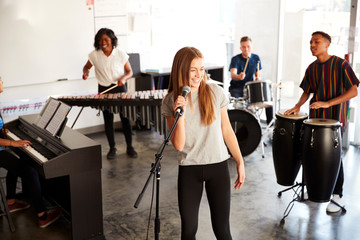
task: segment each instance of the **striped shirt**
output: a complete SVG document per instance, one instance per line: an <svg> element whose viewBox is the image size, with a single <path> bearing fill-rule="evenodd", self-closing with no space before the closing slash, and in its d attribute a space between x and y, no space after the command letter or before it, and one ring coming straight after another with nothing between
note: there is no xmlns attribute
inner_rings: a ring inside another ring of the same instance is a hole
<svg viewBox="0 0 360 240"><path fill-rule="evenodd" d="M327 101L343 94L354 85L359 85L359 81L352 69L347 61L336 56L331 56L326 62L322 63L318 62L317 60L310 64L306 71L300 86L304 91L306 93L313 93L313 96L310 101L310 104L319 101ZM347 118L349 106L349 101L327 108L311 109L309 111L310 118L320 118L335 119L342 123L342 130L345 130L347 126Z"/></svg>

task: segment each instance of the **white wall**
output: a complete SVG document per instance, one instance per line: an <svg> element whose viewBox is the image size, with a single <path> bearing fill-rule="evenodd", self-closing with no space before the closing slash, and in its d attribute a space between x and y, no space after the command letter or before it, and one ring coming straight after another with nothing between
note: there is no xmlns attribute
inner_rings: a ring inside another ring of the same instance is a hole
<svg viewBox="0 0 360 240"><path fill-rule="evenodd" d="M94 20L92 10L89 10L84 1L63 0L59 1L37 0L28 1L26 0L0 0L0 29L1 33L0 44L0 74L6 82L8 86L21 86L42 83L53 82L59 79L77 79L81 78L81 69L87 59L87 54L92 48L92 40L94 32Z"/></svg>
<svg viewBox="0 0 360 240"><path fill-rule="evenodd" d="M205 56L205 63L222 66L227 70L226 45L233 33L229 21L221 11L223 5L234 0L216 0L212 1L202 0L195 1L189 0L173 3L166 0L105 0L97 2L114 4L115 8L103 9L102 14L119 8L119 17L109 18L109 22L103 23L104 19L98 16L89 18L93 10L93 6L86 6L86 1L63 0L52 6L52 1L42 0L35 0L31 2L23 0L5 0L0 2L0 20L13 18L39 32L45 33L44 37L39 37L31 31L26 31L26 36L21 35L23 28L17 24L10 26L4 20L0 24L0 30L3 34L0 43L5 50L0 52L8 69L15 73L21 73L18 81L0 67L0 74L4 81L4 93L0 94L0 108L12 101L17 104L35 99L45 99L50 96L70 95L97 90L96 79L90 84L81 80L82 68L92 47L94 35L98 26L112 28L114 22L121 21L123 26L118 31L119 47L128 52L139 52L141 57L141 69L152 68L170 67L176 51L185 46L193 46L199 48ZM74 129L91 127L103 123L102 117L94 117L97 111L88 109L81 115ZM68 123L69 127L72 122L77 109L73 108L70 114ZM65 74L60 74L56 69L65 69ZM68 81L56 82L60 78L68 78ZM55 39L50 37L45 34L54 34ZM8 40L14 38L13 34L17 37L13 42ZM12 119L16 115L10 115L7 119ZM58 59L67 59L59 63ZM90 76L94 76L93 68ZM28 51L32 54L22 54ZM41 57L43 53L48 55ZM21 114L27 114L24 110Z"/></svg>
<svg viewBox="0 0 360 240"><path fill-rule="evenodd" d="M253 48L253 52L259 55L261 60L263 69L261 70L262 79L268 79L276 83L277 71L277 57L279 36L279 14L280 0L254 0L250 1L246 0L240 0L236 1L235 10L235 28L234 51L234 55L240 53L240 38L243 36L248 36L252 38Z"/></svg>

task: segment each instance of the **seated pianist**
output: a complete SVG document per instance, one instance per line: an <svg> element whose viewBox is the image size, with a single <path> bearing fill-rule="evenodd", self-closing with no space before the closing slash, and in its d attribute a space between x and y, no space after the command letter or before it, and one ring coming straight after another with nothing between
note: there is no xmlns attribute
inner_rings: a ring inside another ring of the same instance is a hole
<svg viewBox="0 0 360 240"><path fill-rule="evenodd" d="M31 142L27 140L10 140L6 139L7 130L4 126L3 118L2 118L0 113L0 167L7 170L6 181L7 202L10 213L30 208L30 203L24 202L16 199L16 186L18 177L21 177L23 182L29 191L32 202L34 205L37 216L39 227L44 228L56 221L61 215L61 209L57 207L50 210L47 210L42 198L41 187L38 173L33 168L3 147L22 148L30 147ZM3 93L3 82L0 76L0 93Z"/></svg>

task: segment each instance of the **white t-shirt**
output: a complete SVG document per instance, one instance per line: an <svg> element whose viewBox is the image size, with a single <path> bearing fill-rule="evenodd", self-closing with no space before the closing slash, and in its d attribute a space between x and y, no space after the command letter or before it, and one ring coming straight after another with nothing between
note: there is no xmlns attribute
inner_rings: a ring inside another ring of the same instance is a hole
<svg viewBox="0 0 360 240"><path fill-rule="evenodd" d="M93 50L89 55L89 60L91 64L95 67L95 75L100 85L105 87L109 86L113 83L117 83L117 82L125 73L124 67L129 58L128 54L121 50L114 47L112 53L107 57L101 49L97 50Z"/></svg>
<svg viewBox="0 0 360 240"><path fill-rule="evenodd" d="M199 109L198 93L191 93L193 106L193 110L190 109L190 100L186 106L185 121L185 145L182 151L178 155L179 165L196 165L211 164L221 162L229 158L229 154L223 138L221 126L221 114L220 110L228 105L229 101L223 89L215 84L208 84L214 92L215 97L214 105L215 103L215 120L211 125L207 126L201 123L201 117ZM174 104L173 97L173 92L169 92L162 101L162 116L174 116L173 105Z"/></svg>

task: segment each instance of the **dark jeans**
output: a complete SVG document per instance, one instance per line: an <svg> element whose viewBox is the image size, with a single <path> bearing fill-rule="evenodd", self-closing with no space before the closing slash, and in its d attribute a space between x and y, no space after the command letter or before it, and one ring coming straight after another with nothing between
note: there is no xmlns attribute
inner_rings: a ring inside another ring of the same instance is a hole
<svg viewBox="0 0 360 240"><path fill-rule="evenodd" d="M344 178L343 161L342 162L343 154L343 150L341 153L341 162L339 171L337 180L335 184L334 191L333 189L333 194L338 194L341 198L343 195L343 188ZM343 139L343 132L341 132L341 139Z"/></svg>
<svg viewBox="0 0 360 240"><path fill-rule="evenodd" d="M104 110L103 113L104 123L105 127L105 131L110 148L116 147L115 146L115 138L114 133L115 135L114 122L114 114L112 113L108 110ZM121 110L120 109L120 113L119 113L122 124L123 132L124 134L127 147L132 147L132 127L129 119L124 117L124 116ZM126 92L126 87L124 86L120 86L122 87L117 87L107 92L107 93L111 93ZM113 86L115 84L111 84L113 85L106 87L99 85L98 86L98 92L100 93Z"/></svg>
<svg viewBox="0 0 360 240"><path fill-rule="evenodd" d="M15 156L6 150L2 150L0 153L0 167L7 169L6 184L7 199L14 199L16 194L17 177L21 177L23 183L28 190L32 199L36 212L38 213L42 212L46 210L43 202L40 182L38 174L35 170L20 159Z"/></svg>
<svg viewBox="0 0 360 240"><path fill-rule="evenodd" d="M243 97L243 88L237 88L235 89L229 89L230 94L231 96L236 98ZM266 120L267 124L270 124L271 120L272 122L273 116L273 107L271 106L265 109L266 116Z"/></svg>
<svg viewBox="0 0 360 240"><path fill-rule="evenodd" d="M333 193L334 194L338 194L341 198L343 195L343 190L344 176L343 163L341 159L341 161L340 168L338 176Z"/></svg>
<svg viewBox="0 0 360 240"><path fill-rule="evenodd" d="M204 186L206 191L210 209L212 226L214 232L217 239L228 240L232 239L230 231L229 214L230 216L230 179L227 161L213 164L202 165L180 166L179 168L178 181L178 196L179 208L181 219L181 240L194 240L198 226L198 213Z"/></svg>

